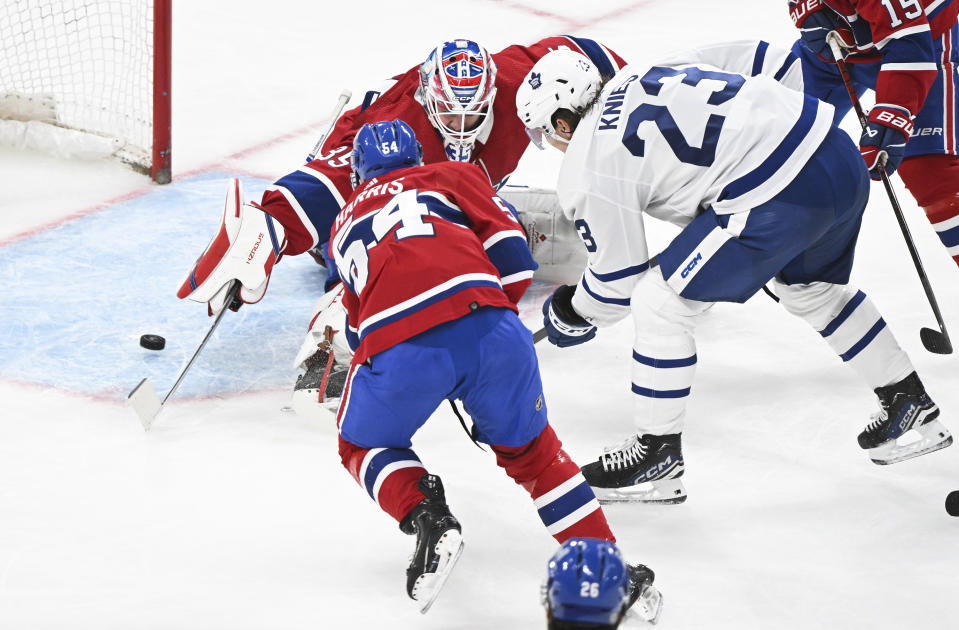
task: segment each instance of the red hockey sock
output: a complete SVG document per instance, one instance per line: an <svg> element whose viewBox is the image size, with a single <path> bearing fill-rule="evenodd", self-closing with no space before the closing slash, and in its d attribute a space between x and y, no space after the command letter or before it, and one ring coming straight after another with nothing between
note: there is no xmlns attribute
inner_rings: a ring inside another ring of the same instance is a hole
<svg viewBox="0 0 959 630"><path fill-rule="evenodd" d="M924 208L929 220L943 244L955 262L959 265L959 192L950 197L942 199Z"/></svg>
<svg viewBox="0 0 959 630"><path fill-rule="evenodd" d="M926 155L911 158L903 162L899 170L902 179L919 204L923 209L941 241L954 261L959 265L959 157L944 155Z"/></svg>
<svg viewBox="0 0 959 630"><path fill-rule="evenodd" d="M585 480L578 465L562 449L562 444L548 424L538 437L526 445L519 447L491 446L497 456L497 464L504 468L507 474L530 493L541 519L549 532L560 544L573 537L586 537L615 541L604 514L592 490Z"/></svg>
<svg viewBox="0 0 959 630"><path fill-rule="evenodd" d="M384 448L366 449L353 444L339 437L339 451L343 465L381 508L399 522L425 497L417 486L418 479L428 472L412 449L388 449Z"/></svg>

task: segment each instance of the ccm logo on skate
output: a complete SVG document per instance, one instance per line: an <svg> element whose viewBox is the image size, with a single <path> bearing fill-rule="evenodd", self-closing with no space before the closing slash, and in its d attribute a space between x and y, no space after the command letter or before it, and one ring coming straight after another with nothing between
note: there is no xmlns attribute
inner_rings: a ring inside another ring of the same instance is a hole
<svg viewBox="0 0 959 630"><path fill-rule="evenodd" d="M902 419L899 423L899 429L903 432L909 429L913 421L920 411L920 408L916 405L910 405L907 411L903 414Z"/></svg>
<svg viewBox="0 0 959 630"><path fill-rule="evenodd" d="M702 254L698 252L693 260L689 262L685 268L681 273L681 277L685 279L689 275L702 259Z"/></svg>
<svg viewBox="0 0 959 630"><path fill-rule="evenodd" d="M256 241L253 246L249 254L247 259L246 264L250 264L255 255L263 239L264 235L262 231L258 236Z"/></svg>
<svg viewBox="0 0 959 630"><path fill-rule="evenodd" d="M671 456L667 456L667 458L656 466L647 470L638 476L636 484L637 483L654 480L664 472L674 467L678 462Z"/></svg>

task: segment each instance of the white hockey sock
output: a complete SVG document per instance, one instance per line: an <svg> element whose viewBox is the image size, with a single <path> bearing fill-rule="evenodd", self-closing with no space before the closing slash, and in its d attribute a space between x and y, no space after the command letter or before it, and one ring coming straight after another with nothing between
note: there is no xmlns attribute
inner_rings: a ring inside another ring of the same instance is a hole
<svg viewBox="0 0 959 630"><path fill-rule="evenodd" d="M631 368L631 388L634 395L634 416L638 432L660 435L680 433L684 425L685 409L690 393L696 367L695 341L690 333L684 332L674 336L637 336L633 348Z"/></svg>
<svg viewBox="0 0 959 630"><path fill-rule="evenodd" d="M815 283L803 285L784 285L777 282L776 292L786 309L807 321L825 340L846 364L862 376L872 389L898 382L914 370L909 358L901 348L872 301L864 293L849 285L839 285L824 283Z"/></svg>
<svg viewBox="0 0 959 630"><path fill-rule="evenodd" d="M696 367L696 346L693 334L698 315L707 309L711 304L687 300L679 296L666 284L658 270L651 270L637 284L631 298L635 335L631 365L631 388L634 395L634 422L638 432L660 435L679 433L683 430L686 405L690 394Z"/></svg>

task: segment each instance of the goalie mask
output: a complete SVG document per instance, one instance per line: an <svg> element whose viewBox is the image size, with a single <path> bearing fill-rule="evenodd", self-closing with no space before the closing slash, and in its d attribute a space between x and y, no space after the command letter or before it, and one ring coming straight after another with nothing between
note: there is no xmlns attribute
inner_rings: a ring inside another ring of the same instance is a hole
<svg viewBox="0 0 959 630"><path fill-rule="evenodd" d="M517 115L523 123L530 138L538 148L543 149L545 136L554 136L556 132L552 116L560 109L566 109L580 115L597 94L602 84L602 77L593 63L585 56L567 49L558 49L548 53L535 64L518 88L516 96Z"/></svg>
<svg viewBox="0 0 959 630"><path fill-rule="evenodd" d="M422 165L423 149L409 125L400 119L364 124L357 133L354 139L351 161L353 173L352 177L354 188L358 187L362 182L400 168Z"/></svg>
<svg viewBox="0 0 959 630"><path fill-rule="evenodd" d="M629 577L626 565L618 548L611 542L597 539L573 538L564 543L549 562L546 582L544 586L544 598L550 622L557 621L573 624L593 624L597 627L617 628L628 604Z"/></svg>
<svg viewBox="0 0 959 630"><path fill-rule="evenodd" d="M435 48L419 69L420 86L417 92L417 98L425 108L430 122L442 135L448 159L466 162L470 160L475 142L492 125L492 107L496 91L495 84L496 65L486 50L474 41L462 39L445 42Z"/></svg>

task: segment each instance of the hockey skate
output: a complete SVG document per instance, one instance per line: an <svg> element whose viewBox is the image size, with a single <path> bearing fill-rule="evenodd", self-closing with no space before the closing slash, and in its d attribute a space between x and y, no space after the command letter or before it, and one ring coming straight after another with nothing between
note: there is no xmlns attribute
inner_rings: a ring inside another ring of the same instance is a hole
<svg viewBox="0 0 959 630"><path fill-rule="evenodd" d="M349 369L349 365L341 365L335 362L330 340L333 334L332 328L327 325L323 340L316 347L316 351L304 360L305 372L297 377L293 390L292 405L297 414L304 417L323 416L324 420L334 420Z"/></svg>
<svg viewBox="0 0 959 630"><path fill-rule="evenodd" d="M880 410L871 416L871 421L858 437L860 447L867 450L872 461L880 465L892 464L942 449L952 444L953 439L948 429L938 421L939 411L935 403L930 399L917 375L914 371L900 382L874 390L879 400Z"/></svg>
<svg viewBox="0 0 959 630"><path fill-rule="evenodd" d="M624 619L636 618L651 624L656 624L659 619L663 604L663 599L661 594L653 584L655 577L654 572L643 564L627 565L629 574L630 588L627 609Z"/></svg>
<svg viewBox="0 0 959 630"><path fill-rule="evenodd" d="M680 478L685 470L681 449L681 434L660 436L646 434L631 436L620 445L605 450L598 460L583 467L582 472L601 504L621 502L638 502L671 504L680 503L686 500L686 492Z"/></svg>
<svg viewBox="0 0 959 630"><path fill-rule="evenodd" d="M426 497L400 522L400 528L405 534L417 536L415 551L407 571L407 591L409 596L420 604L420 612L424 614L429 610L448 578L464 547L460 524L450 511L446 503L442 483L438 476L426 474L419 479L418 486Z"/></svg>

